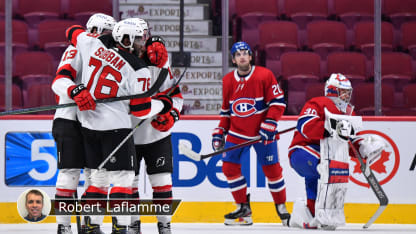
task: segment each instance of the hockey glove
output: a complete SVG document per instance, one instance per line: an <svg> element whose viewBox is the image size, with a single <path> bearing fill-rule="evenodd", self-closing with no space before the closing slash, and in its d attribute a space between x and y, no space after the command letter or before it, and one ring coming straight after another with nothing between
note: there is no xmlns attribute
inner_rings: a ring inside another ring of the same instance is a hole
<svg viewBox="0 0 416 234"><path fill-rule="evenodd" d="M96 106L95 100L93 98L90 93L85 87L82 83L78 85L74 85L69 87L68 90L68 96L75 101L80 111L91 110L95 110Z"/></svg>
<svg viewBox="0 0 416 234"><path fill-rule="evenodd" d="M173 108L169 113L161 114L163 115L158 114L156 118L157 119L152 120L151 125L156 129L162 132L165 132L172 128L175 122L179 120L180 113L179 112L177 109Z"/></svg>
<svg viewBox="0 0 416 234"><path fill-rule="evenodd" d="M163 109L159 112L159 115L165 114L171 111L173 106L172 98L170 96L162 94L161 94L154 96L153 99L160 100L164 105Z"/></svg>
<svg viewBox="0 0 416 234"><path fill-rule="evenodd" d="M378 160L381 155L381 153L386 147L386 145L382 138L376 135L367 135L363 140L359 142L359 149L360 155L364 158L366 158L369 163L369 165L371 165Z"/></svg>
<svg viewBox="0 0 416 234"><path fill-rule="evenodd" d="M214 151L222 150L224 148L225 142L225 132L224 128L218 127L214 129L212 136L212 147Z"/></svg>
<svg viewBox="0 0 416 234"><path fill-rule="evenodd" d="M339 138L344 141L348 141L350 136L353 134L352 126L350 122L346 120L339 120L337 123L336 127L336 131Z"/></svg>
<svg viewBox="0 0 416 234"><path fill-rule="evenodd" d="M276 121L271 119L266 119L261 123L259 133L261 137L262 142L266 145L271 143L276 139L276 135L278 132L277 127L278 125Z"/></svg>
<svg viewBox="0 0 416 234"><path fill-rule="evenodd" d="M157 36L156 36L149 38L146 43L146 47L147 55L151 63L155 65L160 68L164 66L168 59L168 53L165 46L164 47L164 42L162 38Z"/></svg>

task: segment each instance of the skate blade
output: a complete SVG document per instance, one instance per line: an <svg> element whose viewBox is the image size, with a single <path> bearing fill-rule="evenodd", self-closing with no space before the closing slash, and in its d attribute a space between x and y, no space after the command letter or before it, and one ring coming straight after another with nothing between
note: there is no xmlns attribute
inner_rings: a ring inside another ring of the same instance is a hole
<svg viewBox="0 0 416 234"><path fill-rule="evenodd" d="M225 219L224 225L232 225L236 226L236 225L240 226L251 225L253 224L252 218L250 217L239 217L241 218L233 219Z"/></svg>

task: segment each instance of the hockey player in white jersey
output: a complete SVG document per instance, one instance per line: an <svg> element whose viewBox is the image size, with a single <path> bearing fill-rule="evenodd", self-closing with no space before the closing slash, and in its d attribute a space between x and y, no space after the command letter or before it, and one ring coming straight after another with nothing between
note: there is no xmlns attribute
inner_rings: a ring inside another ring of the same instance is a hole
<svg viewBox="0 0 416 234"><path fill-rule="evenodd" d="M183 103L183 98L178 86L175 86L176 81L169 71L168 76L160 89L162 93L168 94L172 97L173 103L173 107L171 111L167 113L158 115L152 118L147 119L140 124L134 136L137 160L139 165L143 158L146 166L146 171L149 176L149 180L153 189L153 198L169 200L172 199L172 180L171 176L172 170L172 156L171 129L175 122L179 120L180 113ZM170 69L170 64L163 41L160 37L150 37L150 32L147 23L143 20L143 24L146 34L148 35L146 45L143 49L141 56L148 62L153 78L157 77L161 67ZM171 234L171 229L170 224L171 216L164 215L157 216L158 223L157 223L159 234ZM140 216L132 216L130 228L130 233L140 234ZM133 186L133 197L139 199L138 183L140 175L136 174ZM137 125L139 120L133 117L133 128Z"/></svg>
<svg viewBox="0 0 416 234"><path fill-rule="evenodd" d="M60 108L56 110L53 123L52 132L54 138L56 142L58 154L58 166L59 170L56 185L56 190L55 199L71 199L75 196L81 169L85 167L85 159L84 144L80 130L80 124L76 119L77 107L68 107L66 108ZM91 109L95 109L95 102L86 88L75 96L70 96L69 91L77 88L81 81L81 70L82 66L78 51L73 45L69 45L63 54L57 70L56 76L52 84L52 89L57 96L60 104L76 102L80 111ZM111 33L116 21L110 16L98 13L91 16L86 24L88 32L100 34ZM56 218L58 225L58 234L72 233L71 226L71 216L57 216ZM84 169L85 181L84 187L88 187L89 183L89 169Z"/></svg>
<svg viewBox="0 0 416 234"><path fill-rule="evenodd" d="M156 96L115 102L99 103L94 110L81 111L76 114L82 125L81 131L85 142L87 167L92 169L91 174L91 183L82 197L87 198L106 198L109 186L113 184L109 194L110 199L117 199L130 198L132 193L131 187L134 177L134 171L137 167L133 138L129 138L106 164L102 170L97 170L99 165L130 132L132 127L130 113L140 118L147 118L156 114L170 113L172 106L172 99L166 95L161 94ZM80 53L82 62L82 82L93 98L98 99L117 97L144 93L150 89L151 75L144 61L137 57L138 52L144 44L143 29L135 18L122 20L116 24L111 35L104 35L97 38L95 34L89 34L78 28L70 29L69 37ZM130 222L130 216L115 216L113 220L112 233L127 233L127 227ZM86 233L96 233L103 221L103 216L86 217ZM76 90L71 93L79 92Z"/></svg>

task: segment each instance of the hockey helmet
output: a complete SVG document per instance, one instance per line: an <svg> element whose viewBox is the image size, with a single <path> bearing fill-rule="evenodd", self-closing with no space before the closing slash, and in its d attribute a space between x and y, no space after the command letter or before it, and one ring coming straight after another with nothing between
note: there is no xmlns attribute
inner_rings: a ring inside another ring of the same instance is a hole
<svg viewBox="0 0 416 234"><path fill-rule="evenodd" d="M93 28L97 28L97 32L95 33L102 34L105 30L112 31L116 23L116 22L113 17L110 16L105 14L99 13L97 13L91 16L86 24L87 30L89 32L93 32Z"/></svg>
<svg viewBox="0 0 416 234"><path fill-rule="evenodd" d="M347 104L350 102L351 97L352 93L352 89L351 82L343 75L339 73L333 73L326 82L325 87L325 96L330 97L334 97L339 99Z"/></svg>
<svg viewBox="0 0 416 234"><path fill-rule="evenodd" d="M232 56L234 57L234 56L237 51L246 50L248 51L249 55L252 55L252 51L250 47L246 42L240 41L235 43L234 43L230 51Z"/></svg>
<svg viewBox="0 0 416 234"><path fill-rule="evenodd" d="M144 30L142 24L141 19L137 18L128 18L116 23L113 30L112 35L115 41L117 42L123 47L132 51L133 51L133 42L138 39L142 40L144 45L143 37L144 35ZM125 45L121 42L126 35L129 39L131 43L129 45Z"/></svg>
<svg viewBox="0 0 416 234"><path fill-rule="evenodd" d="M147 39L151 36L150 31L149 25L148 25L147 21L143 20L145 19L138 18L138 20L142 27L144 31L145 38Z"/></svg>

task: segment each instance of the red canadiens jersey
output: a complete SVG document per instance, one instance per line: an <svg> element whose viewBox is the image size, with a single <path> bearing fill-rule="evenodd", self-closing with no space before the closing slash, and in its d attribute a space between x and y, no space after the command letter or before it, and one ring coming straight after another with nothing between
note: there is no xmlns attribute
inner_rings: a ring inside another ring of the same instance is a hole
<svg viewBox="0 0 416 234"><path fill-rule="evenodd" d="M227 141L237 144L250 140L258 136L261 122L268 118L278 121L283 114L286 107L284 99L284 93L280 88L275 77L271 71L263 67L257 66L252 66L252 70L248 76L241 78L238 74L236 70L227 74L223 79L223 100L221 112L221 118L219 126L223 128L227 131Z"/></svg>
<svg viewBox="0 0 416 234"><path fill-rule="evenodd" d="M310 145L320 146L320 140L324 138L324 125L325 117L324 108L327 108L330 113L344 115L346 114L340 111L333 101L327 97L323 96L313 98L306 102L300 113L300 115L297 121L297 124L293 139L289 148L289 157L294 149L298 148L302 148L308 152L314 155L318 158L320 158L320 153L316 149L316 147L310 147ZM349 105L347 108L347 113L351 113L353 108ZM352 115L356 115L353 112Z"/></svg>
<svg viewBox="0 0 416 234"><path fill-rule="evenodd" d="M74 102L68 95L67 91L69 87L79 83L81 78L78 71L81 67L81 59L79 58L79 54L77 50L74 46L69 45L63 54L58 67L56 76L52 84L52 91L56 94L57 98L59 104L65 104ZM60 118L72 120L76 120L77 109L76 105L75 107L57 108L53 119Z"/></svg>
<svg viewBox="0 0 416 234"><path fill-rule="evenodd" d="M89 91L94 99L101 99L140 94L148 91L151 86L151 77L150 72L144 61L132 54L115 47L115 42L110 35L104 35L96 38L96 34L84 33L74 33L76 47L79 51L82 62L82 77L81 81ZM93 130L106 130L126 128L130 129L132 125L129 113L133 114L140 117L145 117L151 112L151 98L145 98L103 103L98 103L95 110L79 111L77 115L80 122L83 127Z"/></svg>

